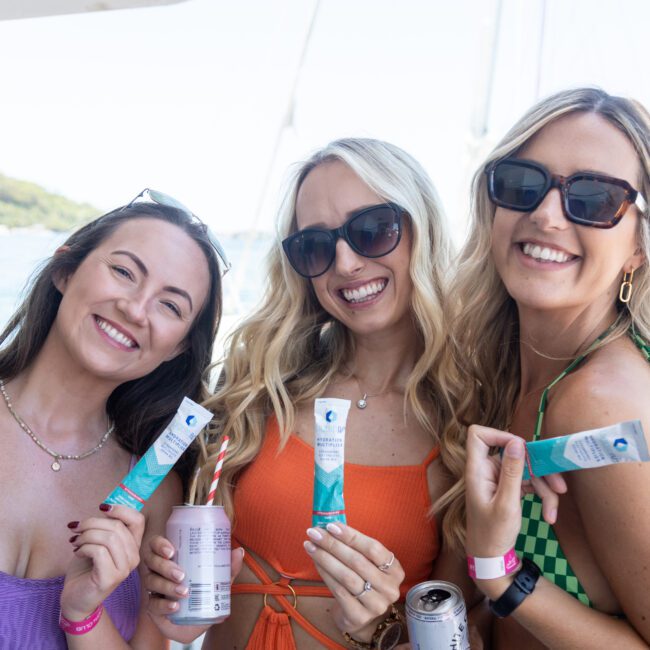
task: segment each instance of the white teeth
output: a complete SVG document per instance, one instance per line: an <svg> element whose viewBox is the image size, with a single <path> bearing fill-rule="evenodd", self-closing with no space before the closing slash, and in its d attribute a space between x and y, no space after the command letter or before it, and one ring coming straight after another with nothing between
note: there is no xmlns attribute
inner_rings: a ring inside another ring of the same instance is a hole
<svg viewBox="0 0 650 650"><path fill-rule="evenodd" d="M522 250L524 254L538 260L555 262L558 263L563 263L569 261L572 256L564 252L552 248L535 245L528 243L522 245Z"/></svg>
<svg viewBox="0 0 650 650"><path fill-rule="evenodd" d="M130 348L135 346L137 344L135 342L127 337L109 324L107 322L97 318L96 321L98 325L109 337L123 345Z"/></svg>
<svg viewBox="0 0 650 650"><path fill-rule="evenodd" d="M370 299L374 296L383 291L387 283L386 279L378 281L372 282L355 289L343 289L341 292L346 301L354 303L364 302Z"/></svg>

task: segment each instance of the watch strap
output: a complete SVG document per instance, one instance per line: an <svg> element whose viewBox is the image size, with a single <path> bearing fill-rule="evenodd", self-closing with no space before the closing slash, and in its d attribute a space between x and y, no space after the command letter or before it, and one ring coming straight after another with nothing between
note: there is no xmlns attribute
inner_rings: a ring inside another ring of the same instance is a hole
<svg viewBox="0 0 650 650"><path fill-rule="evenodd" d="M537 582L541 574L539 567L533 561L524 557L522 560L522 567L517 573L513 582L497 600L489 602L490 609L495 616L503 618L511 614L521 603L524 599L534 591Z"/></svg>

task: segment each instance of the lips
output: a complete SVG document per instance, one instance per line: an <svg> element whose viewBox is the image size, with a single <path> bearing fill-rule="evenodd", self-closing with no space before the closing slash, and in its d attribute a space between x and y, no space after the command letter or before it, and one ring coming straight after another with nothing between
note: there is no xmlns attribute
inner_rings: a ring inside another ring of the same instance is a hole
<svg viewBox="0 0 650 650"><path fill-rule="evenodd" d="M353 288L345 288L339 289L339 293L346 302L353 304L357 304L369 301L383 292L388 282L387 280L382 278L382 279L373 280L361 285L356 286Z"/></svg>
<svg viewBox="0 0 650 650"><path fill-rule="evenodd" d="M136 340L127 332L115 324L95 315L94 318L99 329L109 338L122 346L131 349L138 348L139 346Z"/></svg>
<svg viewBox="0 0 650 650"><path fill-rule="evenodd" d="M530 242L523 242L519 244L520 249L524 255L540 262L549 262L561 264L571 261L577 257L564 251L548 245Z"/></svg>

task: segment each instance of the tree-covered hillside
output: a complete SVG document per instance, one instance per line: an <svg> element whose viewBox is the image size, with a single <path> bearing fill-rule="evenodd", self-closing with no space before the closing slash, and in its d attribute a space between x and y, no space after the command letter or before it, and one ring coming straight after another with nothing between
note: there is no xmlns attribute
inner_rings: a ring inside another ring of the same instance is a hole
<svg viewBox="0 0 650 650"><path fill-rule="evenodd" d="M0 174L0 224L9 227L26 227L40 225L51 230L64 231L75 227L99 215L101 211L88 204L82 204L74 202L60 195L49 193L36 184L11 178Z"/></svg>

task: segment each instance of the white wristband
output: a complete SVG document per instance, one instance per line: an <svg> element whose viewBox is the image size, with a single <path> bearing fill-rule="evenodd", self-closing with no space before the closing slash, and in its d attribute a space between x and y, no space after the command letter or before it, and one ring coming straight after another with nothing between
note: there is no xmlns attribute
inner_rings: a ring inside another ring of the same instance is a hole
<svg viewBox="0 0 650 650"><path fill-rule="evenodd" d="M513 548L503 556L486 558L467 556L468 570L470 577L477 579L492 579L505 576L514 572L518 567L520 562Z"/></svg>

